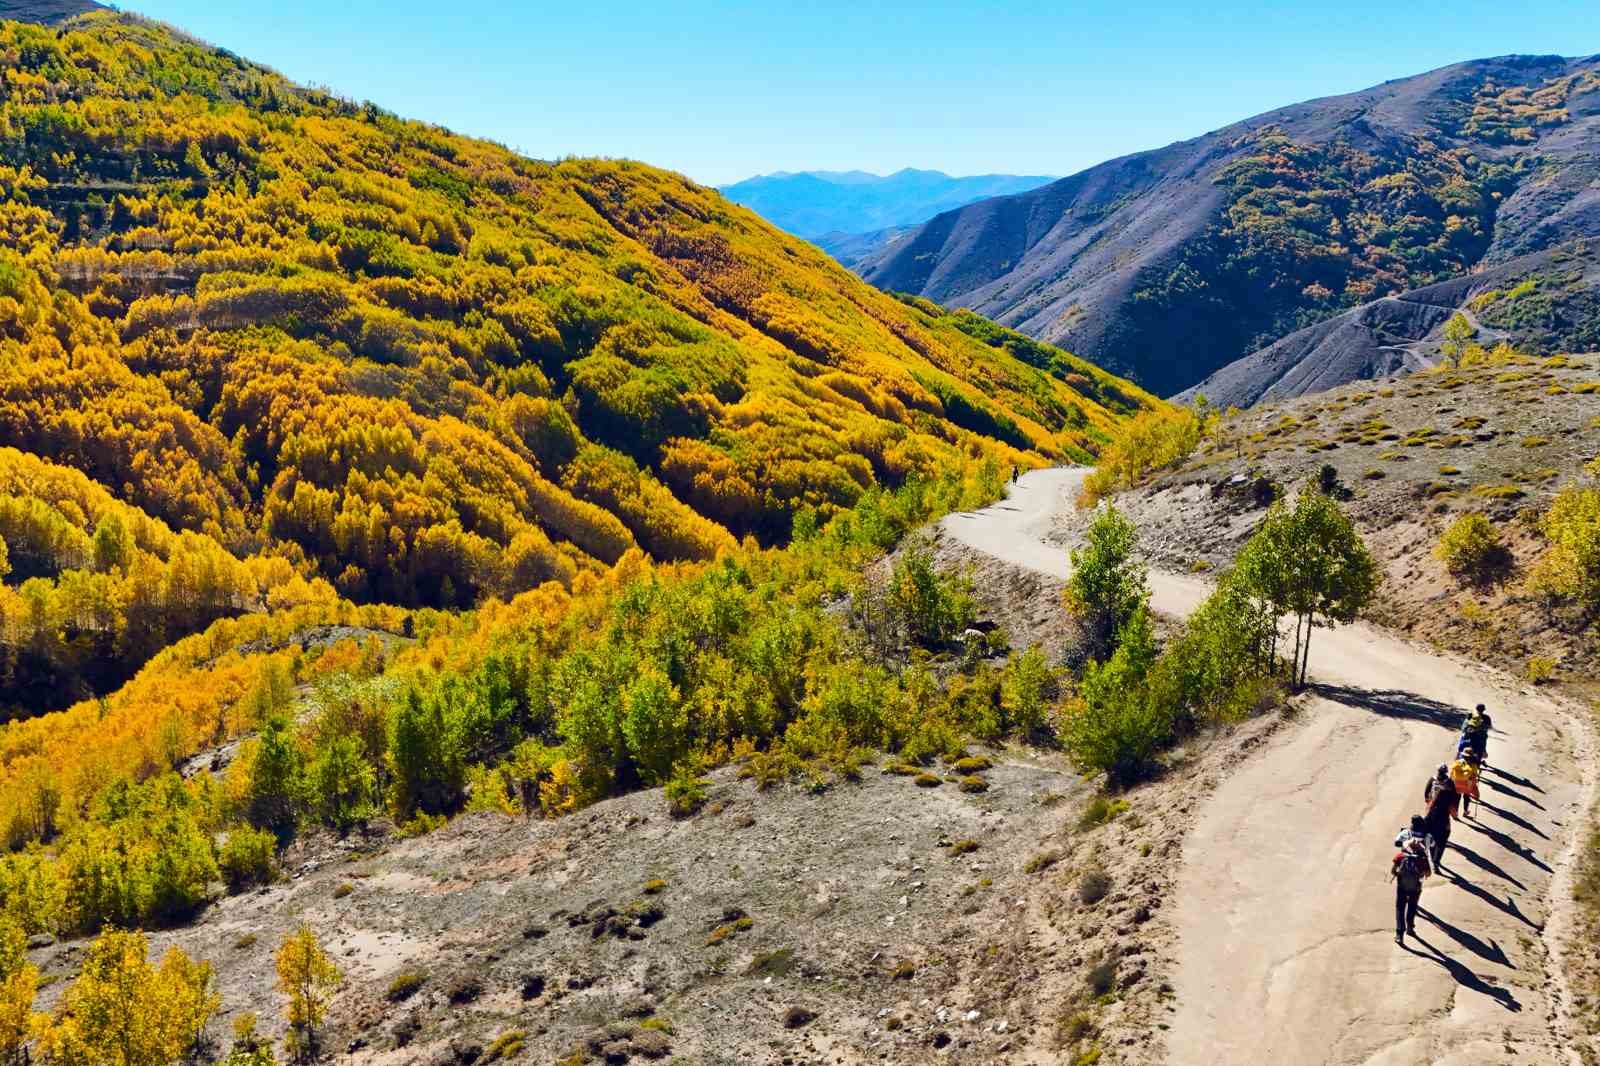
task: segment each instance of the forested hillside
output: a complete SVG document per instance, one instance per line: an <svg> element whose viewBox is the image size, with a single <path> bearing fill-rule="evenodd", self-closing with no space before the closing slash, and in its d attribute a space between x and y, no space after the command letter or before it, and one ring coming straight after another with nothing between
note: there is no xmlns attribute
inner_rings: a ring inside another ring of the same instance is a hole
<svg viewBox="0 0 1600 1066"><path fill-rule="evenodd" d="M749 535L764 545L786 543L797 514L823 521L872 490L987 459L1000 468L1086 455L1149 396L1068 355L977 319L881 295L812 249L696 184L640 164L591 160L545 163L287 82L275 73L136 17L97 11L56 30L14 21L0 26L0 447L0 570L0 705L25 714L108 688L166 643L232 614L314 602L457 608L607 569L635 546L658 560L706 560Z"/></svg>

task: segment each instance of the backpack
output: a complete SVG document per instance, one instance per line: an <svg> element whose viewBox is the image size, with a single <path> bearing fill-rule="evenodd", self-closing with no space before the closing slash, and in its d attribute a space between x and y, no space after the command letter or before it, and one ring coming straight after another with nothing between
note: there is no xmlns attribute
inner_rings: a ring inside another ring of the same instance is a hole
<svg viewBox="0 0 1600 1066"><path fill-rule="evenodd" d="M1401 849L1395 858L1394 867L1396 875L1420 881L1428 876L1431 870L1426 851L1426 845L1423 840L1413 836L1401 845Z"/></svg>

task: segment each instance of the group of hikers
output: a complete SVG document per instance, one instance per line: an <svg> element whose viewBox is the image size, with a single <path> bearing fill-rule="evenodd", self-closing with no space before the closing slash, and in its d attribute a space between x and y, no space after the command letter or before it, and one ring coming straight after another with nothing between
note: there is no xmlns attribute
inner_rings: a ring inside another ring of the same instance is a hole
<svg viewBox="0 0 1600 1066"><path fill-rule="evenodd" d="M1439 765L1435 774L1428 779L1423 791L1424 811L1411 817L1409 826L1401 830L1394 843L1397 849L1391 864L1391 875L1396 887L1395 910L1396 942L1403 945L1405 934L1416 935L1415 925L1424 879L1443 870L1442 861L1454 821L1472 818L1472 804L1479 801L1479 779L1486 757L1491 720L1481 702L1462 725L1453 762Z"/></svg>

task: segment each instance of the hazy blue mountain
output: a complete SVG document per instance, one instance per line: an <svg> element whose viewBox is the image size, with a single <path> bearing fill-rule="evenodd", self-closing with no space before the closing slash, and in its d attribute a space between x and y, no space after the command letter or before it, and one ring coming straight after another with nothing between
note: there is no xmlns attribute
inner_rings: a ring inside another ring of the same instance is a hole
<svg viewBox="0 0 1600 1066"><path fill-rule="evenodd" d="M984 199L1028 191L1055 180L1047 176L990 175L953 177L938 171L907 168L885 177L860 171L775 172L720 187L725 196L755 211L779 227L806 238L878 235L878 231L895 231L924 222L938 214Z"/></svg>

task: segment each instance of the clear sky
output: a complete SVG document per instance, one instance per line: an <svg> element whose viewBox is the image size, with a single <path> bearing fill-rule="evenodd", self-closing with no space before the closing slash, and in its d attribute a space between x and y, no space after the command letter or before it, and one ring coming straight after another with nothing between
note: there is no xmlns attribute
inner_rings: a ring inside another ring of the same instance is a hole
<svg viewBox="0 0 1600 1066"><path fill-rule="evenodd" d="M305 82L545 158L576 154L631 157L678 170L704 183L723 183L772 170L928 167L955 173L1067 174L1114 156L1200 134L1276 106L1360 88L1464 59L1517 52L1585 55L1600 52L1600 6L1593 0L1051 0L1035 3L851 0L770 0L763 2L564 0L522 4L479 0L127 0L121 6L166 21Z"/></svg>

